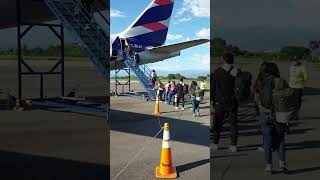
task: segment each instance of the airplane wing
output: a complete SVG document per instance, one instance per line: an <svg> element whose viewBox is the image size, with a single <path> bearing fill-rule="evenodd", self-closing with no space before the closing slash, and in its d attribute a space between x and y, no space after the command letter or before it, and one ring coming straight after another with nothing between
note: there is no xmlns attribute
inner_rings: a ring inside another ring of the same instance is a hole
<svg viewBox="0 0 320 180"><path fill-rule="evenodd" d="M200 39L196 40L193 40L185 42L169 45L165 45L152 48L145 50L147 51L157 53L168 53L179 52L181 50L189 48L195 46L205 43L209 42L209 40L207 39Z"/></svg>

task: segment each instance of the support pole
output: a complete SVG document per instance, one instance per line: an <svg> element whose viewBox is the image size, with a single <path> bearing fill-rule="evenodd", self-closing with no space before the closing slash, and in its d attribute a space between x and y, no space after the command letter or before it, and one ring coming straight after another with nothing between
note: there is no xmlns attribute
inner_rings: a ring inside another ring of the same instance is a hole
<svg viewBox="0 0 320 180"><path fill-rule="evenodd" d="M21 77L21 0L16 0L17 18L17 51L17 58L18 64L17 62L18 68L18 96L21 101L22 95Z"/></svg>
<svg viewBox="0 0 320 180"><path fill-rule="evenodd" d="M43 99L44 94L43 96L44 92L43 94L44 90L43 81L43 75L45 74L40 74L40 98Z"/></svg>
<svg viewBox="0 0 320 180"><path fill-rule="evenodd" d="M128 75L128 82L129 90L129 94L131 91L131 72L129 68Z"/></svg>
<svg viewBox="0 0 320 180"><path fill-rule="evenodd" d="M60 29L60 38L61 36L60 40L61 42L60 49L60 57L61 65L60 63L61 67L61 96L64 97L64 92L65 88L64 79L65 76L64 71L65 67L64 66L64 62L65 58L64 60L65 55L64 48L64 28L63 24L61 24Z"/></svg>

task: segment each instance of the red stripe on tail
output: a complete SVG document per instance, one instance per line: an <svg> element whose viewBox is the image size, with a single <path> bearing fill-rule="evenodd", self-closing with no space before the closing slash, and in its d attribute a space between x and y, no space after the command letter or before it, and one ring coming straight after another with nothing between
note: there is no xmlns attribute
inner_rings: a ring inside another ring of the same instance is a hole
<svg viewBox="0 0 320 180"><path fill-rule="evenodd" d="M156 31L164 29L168 28L167 27L167 26L159 22L153 22L155 23L151 23L143 25L142 26L151 30Z"/></svg>
<svg viewBox="0 0 320 180"><path fill-rule="evenodd" d="M174 3L170 0L155 0L155 2L153 2L159 5L166 5Z"/></svg>

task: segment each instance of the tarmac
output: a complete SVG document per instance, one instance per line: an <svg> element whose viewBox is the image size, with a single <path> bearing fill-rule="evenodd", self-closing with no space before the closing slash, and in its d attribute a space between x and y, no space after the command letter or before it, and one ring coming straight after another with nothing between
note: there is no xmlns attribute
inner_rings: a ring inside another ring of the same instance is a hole
<svg viewBox="0 0 320 180"><path fill-rule="evenodd" d="M220 145L221 149L216 152L211 152L211 179L216 180L252 179L267 180L267 179L280 180L288 179L293 180L299 180L303 179L314 180L319 179L320 175L320 114L318 104L320 100L320 85L319 81L320 73L320 64L307 64L310 71L310 78L306 85L303 99L303 103L300 115L300 120L290 122L290 133L286 135L287 152L286 157L289 171L286 175L278 172L278 159L276 151L273 154L273 160L275 173L272 175L266 175L264 172L264 153L257 150L261 145L262 139L260 129L260 124L254 114L253 104L248 104L240 108L239 117L239 152L235 153L231 153L227 149L230 143L230 138L228 128L223 134ZM255 77L260 66L253 64L242 64L237 66L244 70L251 71ZM282 77L287 79L288 73L289 63L278 63Z"/></svg>
<svg viewBox="0 0 320 180"><path fill-rule="evenodd" d="M69 93L72 89L77 88L78 90L77 95L80 96L90 96L88 97L106 96L106 85L105 81L102 77L96 70L94 66L91 62L87 61L65 61L65 94ZM0 60L0 65L1 71L0 82L1 84L0 89L9 90L11 94L17 97L18 93L18 84L17 77L18 79L17 61L11 60L6 61L4 60ZM22 94L23 98L40 98L40 77L36 75L24 75L22 79ZM44 97L61 97L60 86L60 75L48 75L44 77ZM32 61L27 61L30 65L35 71L48 71L54 66L57 61L55 60L36 60ZM22 69L26 72L25 68ZM59 68L56 70L60 70Z"/></svg>
<svg viewBox="0 0 320 180"><path fill-rule="evenodd" d="M111 180L131 161L133 162L115 179L120 180L150 180L155 179L155 167L160 164L160 159L162 140L162 131L158 137L153 139L164 123L168 122L170 127L171 147L173 161L173 165L177 168L179 179L190 180L198 179L199 180L206 180L210 178L209 142L209 92L207 92L204 101L200 106L200 117L193 117L190 103L185 104L185 110L177 110L171 105L166 104L163 102L160 103L160 111L161 113L159 117L152 115L154 108L154 102L146 101L136 98L119 96L111 98L111 111L110 113L111 127L110 135L111 139L110 153L111 151ZM142 149L144 150L134 159L133 159Z"/></svg>
<svg viewBox="0 0 320 180"><path fill-rule="evenodd" d="M145 180L155 179L155 167L159 164L162 139L162 132L154 139L155 134L160 130L160 125L165 122L169 122L170 128L173 163L177 168L179 179L189 180L206 180L210 178L215 180L252 179L291 179L318 179L320 175L320 113L317 105L320 100L320 65L308 65L311 77L307 84L301 112L301 120L291 122L291 133L287 135L287 158L289 173L268 175L264 173L263 153L256 150L261 144L260 125L254 114L252 103L242 107L239 113L240 134L239 139L239 153L230 153L227 149L230 139L227 131L222 135L221 150L210 154L209 147L209 101L208 92L201 108L201 117L194 119L188 103L185 110L176 110L171 106L160 102L160 109L162 113L159 117L152 115L155 102L129 97L112 97L110 118L111 122L110 141L110 152L107 145L109 140L106 120L104 116L66 112L55 112L43 110L19 111L0 111L0 179L18 179L37 180L66 179L89 180L108 179L108 158L110 153L110 177L115 177L136 154L143 148L145 149L116 179ZM104 99L106 86L105 82L89 62L66 62L66 93L75 87L80 86L78 95ZM0 79L2 89L9 89L12 94L16 96L17 92L16 61L0 61L1 74ZM38 77L28 77L24 82L24 96L30 98L38 98ZM45 97L59 97L59 82L57 78L51 77L45 83ZM239 64L243 70L248 70L256 76L260 65L254 64ZM49 68L52 62L42 61L34 61L33 64L40 69ZM286 78L288 73L288 63L279 63L281 74ZM275 171L277 167L277 153L274 153ZM139 84L133 84L134 91L139 91ZM212 163L210 168L210 156Z"/></svg>
<svg viewBox="0 0 320 180"><path fill-rule="evenodd" d="M109 140L105 115L95 115L67 112L57 112L37 109L28 111L0 111L0 175L0 179L49 180L71 180L75 179L80 180L104 180L109 178L109 166L108 159L109 149L107 146ZM66 93L76 86L80 85L77 95L98 99L105 101L105 84L103 79L96 71L90 62L66 62L65 77ZM1 84L0 89L9 89L11 94L17 97L17 68L16 61L2 61L1 59L0 64L1 73L0 80ZM28 99L39 98L39 77L24 77L23 84L23 97ZM44 84L45 88L45 97L60 97L60 91L59 80L57 76L51 76L45 78ZM35 69L43 71L50 68L54 62L44 61L29 61Z"/></svg>

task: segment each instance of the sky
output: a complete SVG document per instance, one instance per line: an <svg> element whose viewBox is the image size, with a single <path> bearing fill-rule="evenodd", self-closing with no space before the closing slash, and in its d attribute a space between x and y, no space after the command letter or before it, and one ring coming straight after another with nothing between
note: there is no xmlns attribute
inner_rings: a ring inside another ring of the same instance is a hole
<svg viewBox="0 0 320 180"><path fill-rule="evenodd" d="M175 0L174 8L170 23L166 44L172 44L196 39L203 38L210 39L210 0ZM165 75L169 73L180 73L186 76L195 76L208 74L210 67L210 52L209 43L208 43L181 51L181 56L169 59L148 65L149 67L158 71L158 75ZM110 12L111 24L110 28L111 34L119 33L126 29L137 17L153 0L110 0L111 8Z"/></svg>
<svg viewBox="0 0 320 180"><path fill-rule="evenodd" d="M244 49L255 50L274 50L289 45L307 46L309 40L320 40L320 24L318 20L320 17L320 0L234 0L213 0L212 16L211 20L214 27L214 32L212 33L212 37L222 37L230 43L237 45Z"/></svg>

